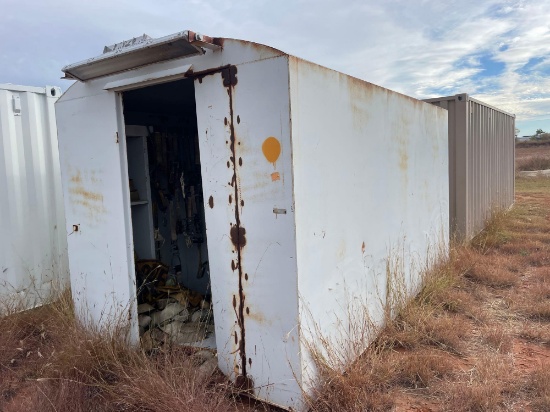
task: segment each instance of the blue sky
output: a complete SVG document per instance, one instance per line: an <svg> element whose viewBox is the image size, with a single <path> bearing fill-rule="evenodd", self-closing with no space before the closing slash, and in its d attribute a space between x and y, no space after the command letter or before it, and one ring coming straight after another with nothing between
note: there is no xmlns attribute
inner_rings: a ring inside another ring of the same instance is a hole
<svg viewBox="0 0 550 412"><path fill-rule="evenodd" d="M214 36L240 38L267 44L298 56L414 97L423 98L464 93L515 114L520 135L533 134L538 127L550 132L550 2L542 0L481 1L477 0L349 0L345 2L322 0L273 1L261 0L179 0L133 0L78 2L66 0L0 0L0 82L30 85L59 85L65 89L69 83L60 79L62 66L100 54L104 46L145 33L157 37L188 29Z"/></svg>

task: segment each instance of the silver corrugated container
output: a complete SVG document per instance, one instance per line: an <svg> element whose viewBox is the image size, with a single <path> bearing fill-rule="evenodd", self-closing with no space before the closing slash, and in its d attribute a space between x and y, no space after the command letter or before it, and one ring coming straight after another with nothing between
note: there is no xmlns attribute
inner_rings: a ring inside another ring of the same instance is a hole
<svg viewBox="0 0 550 412"><path fill-rule="evenodd" d="M312 346L323 351L319 334L351 356L354 337L348 333L357 315L368 315L373 328L382 325L397 279L388 274L396 264L409 297L420 287L420 269L448 247L448 164L447 111L434 106L252 42L203 36L188 31L158 39L143 37L105 48L105 54L64 68L67 77L77 80L56 104L67 223L71 283L76 310L86 323L107 327L121 319L129 324L129 341L139 341L136 301L141 291L134 272L135 258L159 259L179 274L178 283L212 297L215 325L215 341L220 369L240 386L258 398L283 407L304 410L304 393L311 393L316 369L309 352ZM208 261L209 273L200 271Z"/></svg>
<svg viewBox="0 0 550 412"><path fill-rule="evenodd" d="M515 132L515 116L470 97L467 93L430 99L424 101L449 110L449 146L450 206L451 232L458 241L468 241L481 231L494 212L508 208L514 203L514 178Z"/></svg>
<svg viewBox="0 0 550 412"><path fill-rule="evenodd" d="M63 289L68 281L67 242L61 184L54 104L61 95L61 89L57 87L31 87L0 83L0 302L6 309L25 309L37 306L51 298L52 294Z"/></svg>

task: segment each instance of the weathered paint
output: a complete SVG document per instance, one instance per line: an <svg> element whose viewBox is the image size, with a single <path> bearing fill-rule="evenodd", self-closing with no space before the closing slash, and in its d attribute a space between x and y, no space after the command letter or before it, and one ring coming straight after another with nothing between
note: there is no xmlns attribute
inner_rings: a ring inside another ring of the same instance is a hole
<svg viewBox="0 0 550 412"><path fill-rule="evenodd" d="M104 90L105 84L192 64L194 81L213 305L219 366L236 384L258 398L293 410L304 410L303 390L309 391L314 370L304 340L319 344L310 332L317 322L331 340L348 323L346 298L365 301L376 324L381 324L382 309L375 299L377 290L386 290L384 274L389 248L402 241L407 250L406 263L430 257L436 245L445 250L448 231L448 204L446 111L416 100L306 62L267 47L224 38L223 49L188 58L154 64L123 73L73 85L57 109L66 127L60 135L66 157L63 161L67 194L71 173L81 172L81 177L101 172L95 185L84 185L83 190L101 195L106 211L98 222L88 218L84 210L75 210L68 221L81 226L71 251L71 276L76 279L75 301L79 310L92 306L95 324L103 322L96 307L102 303L107 313L134 314L126 308L132 305L132 236L127 185L123 188L125 160L111 145L123 146L125 139L117 94ZM418 269L407 270L410 291L419 286ZM111 261L116 262L116 279L104 279L102 274ZM114 176L114 185L104 185L104 173ZM85 282L101 278L103 286ZM131 333L137 333L137 325L130 321ZM352 297L345 295L352 288Z"/></svg>
<svg viewBox="0 0 550 412"><path fill-rule="evenodd" d="M287 58L273 60L238 66L236 85L227 93L219 75L205 77L195 83L204 193L213 193L216 198L233 197L232 201L220 208L206 209L206 219L216 326L216 335L221 369L235 380L239 386L251 390L256 397L283 406L294 405L300 399L300 390L293 367L298 362L299 340L296 327L297 311L296 276L293 219L273 213L275 207L292 209L292 185L272 185L273 161L266 161L262 147L265 139L259 139L258 135L268 136L277 133L290 148L290 124L289 120ZM291 175L290 157L278 161L279 174ZM254 105L249 105L249 97L255 92L260 93ZM272 81L266 84L263 76L269 76ZM281 303L286 308L281 312Z"/></svg>
<svg viewBox="0 0 550 412"><path fill-rule="evenodd" d="M309 392L315 372L314 364L308 354L307 342L323 353L322 336L344 355L351 357L369 342L361 333L361 326L366 319L379 328L384 320L384 312L390 304L387 263L398 259L409 296L419 289L421 268L439 252L444 253L448 245L448 200L447 115L445 111L414 99L296 58L290 58L290 91L292 112L292 152L300 313L302 388Z"/></svg>
<svg viewBox="0 0 550 412"><path fill-rule="evenodd" d="M515 173L514 165L515 147L515 116L476 100L465 94L431 99L425 101L448 110L449 114L448 130L449 140L450 208L450 221L452 236L459 241L468 241L483 229L487 221L495 211L509 208L514 203Z"/></svg>
<svg viewBox="0 0 550 412"><path fill-rule="evenodd" d="M59 126L59 147L62 170L62 181L65 193L66 231L71 234L68 238L69 258L72 292L76 312L86 324L103 327L117 327L119 322L129 320L128 340L133 343L138 342L137 312L135 302L136 296L131 221L131 214L126 212L130 206L125 140L124 129L120 129L118 115L121 108L118 94L111 92L102 92L94 95L74 99L68 96L57 103L56 108L62 119ZM98 124L92 116L86 115L90 111L102 119ZM78 232L71 233L73 225L78 225Z"/></svg>
<svg viewBox="0 0 550 412"><path fill-rule="evenodd" d="M15 306L19 309L27 309L37 306L50 299L67 286L69 277L63 199L61 183L54 104L61 95L61 89L57 87L34 87L0 84L0 305ZM4 308L0 306L0 315Z"/></svg>

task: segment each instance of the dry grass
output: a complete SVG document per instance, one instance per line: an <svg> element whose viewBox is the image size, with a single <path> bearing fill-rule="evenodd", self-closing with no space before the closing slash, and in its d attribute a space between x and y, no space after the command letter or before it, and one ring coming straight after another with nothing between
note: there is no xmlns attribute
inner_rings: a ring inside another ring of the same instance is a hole
<svg viewBox="0 0 550 412"><path fill-rule="evenodd" d="M349 367L345 373L338 373L329 363L317 362L318 372L318 389L310 399L311 409L317 412L339 411L346 412L357 412L366 410L379 411L389 411L392 406L392 398L388 391L393 385L396 373L396 363L386 361L386 357L377 351L369 351Z"/></svg>
<svg viewBox="0 0 550 412"><path fill-rule="evenodd" d="M534 342L543 345L550 346L550 324L546 323L538 322L530 322L522 325L518 332L518 335L520 338L530 342Z"/></svg>
<svg viewBox="0 0 550 412"><path fill-rule="evenodd" d="M167 348L153 355L147 355L139 349L128 347L122 340L83 330L75 321L68 292L58 301L43 307L0 319L0 394L0 411L119 411L124 410L143 411L190 410L201 412L237 410L231 389L220 375L207 373L199 367L197 359L187 350L180 348Z"/></svg>
<svg viewBox="0 0 550 412"><path fill-rule="evenodd" d="M519 200L528 196L535 196L535 198L546 197L545 194L548 190L549 183L548 178L540 178L520 177L516 177L516 195L521 189L521 193L519 193ZM540 205L535 204L529 203L520 203L520 208L539 208ZM524 217L528 219L529 215Z"/></svg>
<svg viewBox="0 0 550 412"><path fill-rule="evenodd" d="M542 364L533 371L530 374L527 387L531 400L531 409L535 412L545 412L550 411L550 361L545 364Z"/></svg>
<svg viewBox="0 0 550 412"><path fill-rule="evenodd" d="M343 372L330 368L330 361L324 360L318 390L319 400L313 403L313 411L421 410L432 411L476 411L523 410L550 411L550 365L533 369L527 359L542 360L549 355L550 329L550 180L537 179L518 179L517 186L519 194L515 208L509 213L497 213L485 230L468 245L457 246L452 250L450 260L427 274L424 287L416 299L401 308L397 317L387 325L364 355ZM518 353L518 341L541 347L541 352ZM402 405L418 405L408 409Z"/></svg>
<svg viewBox="0 0 550 412"><path fill-rule="evenodd" d="M513 366L507 358L492 354L483 354L483 356L476 358L473 367L459 374L452 380L446 382L439 388L440 396L446 401L441 410L457 412L484 411L496 411L502 408L507 400L507 393L516 393L520 388L509 378L512 376Z"/></svg>
<svg viewBox="0 0 550 412"><path fill-rule="evenodd" d="M525 293L518 295L510 295L508 298L510 305L513 309L532 320L537 321L550 322L550 283L546 281L541 281L538 279L533 282L533 284L526 287Z"/></svg>
<svg viewBox="0 0 550 412"><path fill-rule="evenodd" d="M515 260L506 255L494 254L481 254L464 247L461 251L461 257L468 266L464 272L464 276L472 282L496 288L508 288L517 284L519 280L519 269Z"/></svg>
<svg viewBox="0 0 550 412"><path fill-rule="evenodd" d="M550 169L550 156L542 156L538 155L521 161L518 161L515 168L519 171L532 171L545 170Z"/></svg>
<svg viewBox="0 0 550 412"><path fill-rule="evenodd" d="M496 211L492 214L492 218L486 223L484 230L477 235L471 240L470 245L477 251L482 254L488 253L493 249L501 245L507 241L510 236L504 228L506 221L506 211Z"/></svg>
<svg viewBox="0 0 550 412"><path fill-rule="evenodd" d="M550 411L550 238L550 180L542 178L517 178L517 203L511 212L497 214L484 231L468 245L454 246L448 261L443 262L426 274L423 288L412 302L396 302L400 312L388 316L386 325L378 337L359 358L342 369L343 349L313 353L318 371L316 391L310 399L311 412L345 411L499 411ZM0 411L11 412L32 410L49 411L151 411L184 410L200 411L272 410L266 405L240 405L233 390L219 373L202 373L191 350L167 348L150 355L129 347L119 340L84 331L76 324L69 298L65 297L45 307L0 319ZM360 340L371 334L372 323L356 311L351 334ZM399 301L403 294L397 290L391 295ZM420 405L416 410L402 405Z"/></svg>

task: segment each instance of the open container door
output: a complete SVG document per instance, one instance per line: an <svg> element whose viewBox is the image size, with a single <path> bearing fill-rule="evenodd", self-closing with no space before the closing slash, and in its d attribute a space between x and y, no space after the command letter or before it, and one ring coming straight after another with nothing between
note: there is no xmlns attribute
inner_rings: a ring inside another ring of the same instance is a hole
<svg viewBox="0 0 550 412"><path fill-rule="evenodd" d="M273 404L300 410L302 393L300 387L300 338L298 332L298 304L292 187L288 61L285 56L241 65L223 67L220 72L195 77L195 92L210 270L219 367L241 389L258 398Z"/></svg>
<svg viewBox="0 0 550 412"><path fill-rule="evenodd" d="M236 204L234 200L236 183L234 165L227 160L233 157L231 148L234 144L229 125L231 121L231 101L227 90L223 85L222 73L215 73L195 81L197 116L199 132L199 146L201 157L203 188L205 203L206 226L208 238L208 249L211 278L212 300L216 331L216 345L220 354L232 353L237 355L229 357L220 357L219 367L223 373L235 380L240 376L246 376L246 360L239 355L244 354L243 342L243 322L239 289L240 283L238 269L240 256L228 235L232 233L238 233ZM227 308L233 308L235 313L227 313ZM229 266L233 276L227 276Z"/></svg>
<svg viewBox="0 0 550 412"><path fill-rule="evenodd" d="M128 339L132 342L138 342L137 312L134 303L136 299L131 223L129 219L129 193L124 140L119 134L118 115L121 109L119 96L114 93L104 92L99 94L70 100L60 100L56 107L59 128L59 145L62 168L62 180L64 187L71 285L76 314L87 324L95 328L117 328L129 321ZM82 116L82 111L88 112ZM103 119L98 123L97 118Z"/></svg>

